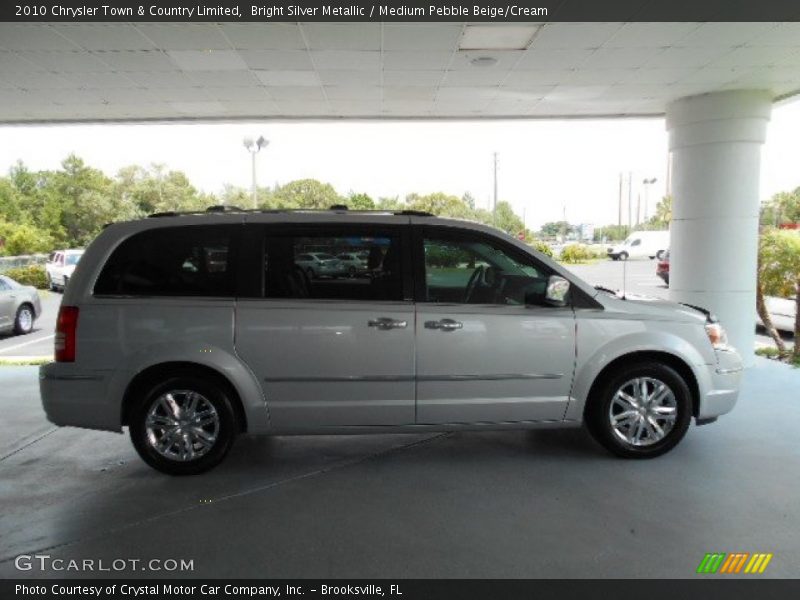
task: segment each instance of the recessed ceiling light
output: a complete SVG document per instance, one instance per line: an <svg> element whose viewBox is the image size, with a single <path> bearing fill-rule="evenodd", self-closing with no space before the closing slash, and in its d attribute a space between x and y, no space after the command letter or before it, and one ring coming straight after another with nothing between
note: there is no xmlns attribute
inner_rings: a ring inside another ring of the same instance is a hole
<svg viewBox="0 0 800 600"><path fill-rule="evenodd" d="M508 26L496 25L466 25L459 43L459 50L524 50L528 48L541 25L512 25Z"/></svg>
<svg viewBox="0 0 800 600"><path fill-rule="evenodd" d="M498 62L496 58L489 56L481 56L470 59L470 64L477 67L487 67L494 66Z"/></svg>

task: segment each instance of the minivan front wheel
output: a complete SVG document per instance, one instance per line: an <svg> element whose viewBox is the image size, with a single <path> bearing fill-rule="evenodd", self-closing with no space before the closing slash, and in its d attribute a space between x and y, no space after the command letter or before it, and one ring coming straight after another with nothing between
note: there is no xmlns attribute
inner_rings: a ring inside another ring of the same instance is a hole
<svg viewBox="0 0 800 600"><path fill-rule="evenodd" d="M616 455L628 458L653 458L670 450L684 437L691 420L692 406L691 393L684 379L672 367L656 362L646 362L624 367L606 380L587 408L586 421L588 429L599 443Z"/></svg>
<svg viewBox="0 0 800 600"><path fill-rule="evenodd" d="M144 461L153 468L171 475L191 475L207 471L221 462L232 446L237 431L235 415L227 392L216 384L201 377L181 376L172 378L152 386L135 407L129 422L130 435L135 448Z"/></svg>

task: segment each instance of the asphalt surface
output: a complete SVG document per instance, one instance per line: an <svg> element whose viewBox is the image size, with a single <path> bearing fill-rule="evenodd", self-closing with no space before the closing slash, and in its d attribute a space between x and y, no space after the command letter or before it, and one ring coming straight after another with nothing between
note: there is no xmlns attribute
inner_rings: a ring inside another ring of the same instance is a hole
<svg viewBox="0 0 800 600"><path fill-rule="evenodd" d="M52 356L53 352L56 318L62 297L61 293L39 290L42 307L42 314L35 320L33 332L24 336L6 335L0 335L0 358L23 357L39 357Z"/></svg>
<svg viewBox="0 0 800 600"><path fill-rule="evenodd" d="M126 435L50 426L40 406L35 367L0 367L0 577L158 577L381 578L695 577L698 564L707 552L769 552L775 554L765 574L751 577L800 577L800 479L798 390L800 370L760 358L747 372L737 409L710 425L692 428L674 451L648 462L613 459L581 430L404 435L240 438L223 465L198 477L172 478L153 471L138 459ZM140 560L119 572L16 570L15 556L45 554L53 559ZM193 572L147 571L151 559L193 560Z"/></svg>
<svg viewBox="0 0 800 600"><path fill-rule="evenodd" d="M613 289L625 289L632 293L668 298L668 287L655 274L655 261L643 260L633 260L626 262L602 260L591 264L568 266L568 268L590 283L604 285ZM40 292L43 308L41 317L36 320L33 333L23 336L0 336L0 359L17 358L39 358L52 356L55 322L62 295L56 292ZM759 332L756 339L757 346L765 347L774 345L769 337ZM627 268L627 276L623 278L623 268Z"/></svg>

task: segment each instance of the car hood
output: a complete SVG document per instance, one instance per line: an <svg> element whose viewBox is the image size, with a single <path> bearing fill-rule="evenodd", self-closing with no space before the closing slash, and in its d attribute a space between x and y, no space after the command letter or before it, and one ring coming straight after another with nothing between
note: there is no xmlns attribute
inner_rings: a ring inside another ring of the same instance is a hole
<svg viewBox="0 0 800 600"><path fill-rule="evenodd" d="M622 313L627 313L638 318L645 318L676 321L705 323L710 318L710 313L702 308L648 296L627 293L623 298L620 294L613 295L600 291L595 298L609 310Z"/></svg>

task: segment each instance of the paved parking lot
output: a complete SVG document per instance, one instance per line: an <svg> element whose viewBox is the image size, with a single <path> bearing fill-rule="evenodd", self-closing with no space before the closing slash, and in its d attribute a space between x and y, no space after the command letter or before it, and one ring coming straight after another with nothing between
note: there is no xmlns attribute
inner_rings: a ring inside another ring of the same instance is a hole
<svg viewBox="0 0 800 600"><path fill-rule="evenodd" d="M671 453L651 461L624 461L607 456L582 430L523 432L319 437L241 438L224 464L204 476L173 479L145 467L123 435L74 429L55 429L47 423L39 405L36 370L32 367L0 367L0 577L74 575L81 573L18 572L13 564L16 555L42 553L61 559L193 559L195 570L181 575L215 577L691 577L706 552L774 552L774 557L764 577L800 576L800 503L800 447L797 443L799 370L758 358L757 366L747 372L741 402L733 413L708 426L691 428L685 440ZM155 577L166 574L134 571L120 574Z"/></svg>

